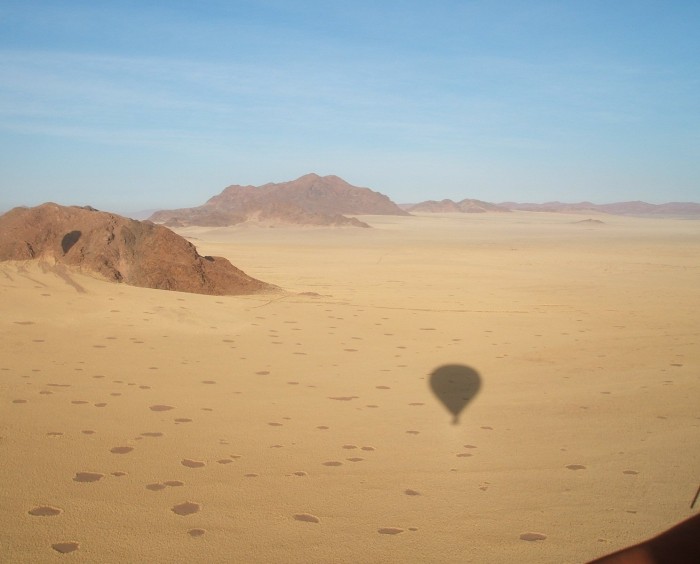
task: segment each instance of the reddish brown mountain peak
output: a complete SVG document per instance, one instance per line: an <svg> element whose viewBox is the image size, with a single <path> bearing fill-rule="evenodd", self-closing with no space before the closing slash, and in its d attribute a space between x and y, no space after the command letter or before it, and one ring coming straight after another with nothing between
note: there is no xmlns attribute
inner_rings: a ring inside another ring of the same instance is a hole
<svg viewBox="0 0 700 564"><path fill-rule="evenodd" d="M304 175L303 175L297 179L297 181L308 180L317 180L323 178L331 178L327 176L326 177L322 177L316 173L311 172Z"/></svg>
<svg viewBox="0 0 700 564"><path fill-rule="evenodd" d="M0 217L0 260L24 260L39 259L55 264L63 264L107 280L136 286L205 294L222 295L248 294L274 289L271 285L252 278L221 257L200 256L193 245L167 228L148 221L144 222L129 219L89 207L61 206L54 203L48 203L32 208L15 208Z"/></svg>
<svg viewBox="0 0 700 564"><path fill-rule="evenodd" d="M353 186L337 176L320 176L315 173L309 173L294 180L280 183L269 183L258 187L233 185L208 200L203 206L177 210L165 210L157 212L150 217L154 221L175 226L197 225L212 226L224 226L247 222L325 226L348 226L369 227L367 224L345 215L408 215L386 196L370 189Z"/></svg>

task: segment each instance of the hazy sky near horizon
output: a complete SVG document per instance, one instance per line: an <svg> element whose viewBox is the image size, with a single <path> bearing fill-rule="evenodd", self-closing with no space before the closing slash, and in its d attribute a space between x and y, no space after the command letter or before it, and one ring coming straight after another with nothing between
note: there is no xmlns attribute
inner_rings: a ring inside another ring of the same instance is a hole
<svg viewBox="0 0 700 564"><path fill-rule="evenodd" d="M199 205L231 184L260 184L290 180L310 172L339 175L350 183L380 191L400 203L446 198L500 201L700 201L700 2L672 0L561 1L491 0L360 0L340 3L326 0L79 1L0 0L0 209L51 201L122 211Z"/></svg>

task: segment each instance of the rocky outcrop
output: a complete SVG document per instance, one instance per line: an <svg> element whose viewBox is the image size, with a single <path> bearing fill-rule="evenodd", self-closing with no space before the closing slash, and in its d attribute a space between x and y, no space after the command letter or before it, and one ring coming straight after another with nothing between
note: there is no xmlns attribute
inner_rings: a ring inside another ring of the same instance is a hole
<svg viewBox="0 0 700 564"><path fill-rule="evenodd" d="M39 259L69 266L110 281L142 287L214 295L248 294L271 290L275 287L248 276L224 258L199 255L194 245L165 227L146 221L136 221L88 207L61 206L51 202L32 208L15 208L0 217L0 260L26 260Z"/></svg>
<svg viewBox="0 0 700 564"><path fill-rule="evenodd" d="M347 215L409 215L386 196L366 188L355 187L336 176L319 176L315 174L308 174L293 181L280 183L270 183L258 187L234 185L228 187L201 206L190 208L158 211L150 217L152 221L178 227L190 225L211 226L224 226L252 222L280 225L344 226L369 227L366 223Z"/></svg>

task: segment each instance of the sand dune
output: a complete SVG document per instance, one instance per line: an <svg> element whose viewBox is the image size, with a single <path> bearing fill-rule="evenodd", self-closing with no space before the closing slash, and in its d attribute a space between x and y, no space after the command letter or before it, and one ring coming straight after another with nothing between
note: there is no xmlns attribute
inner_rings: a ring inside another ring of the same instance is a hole
<svg viewBox="0 0 700 564"><path fill-rule="evenodd" d="M374 230L187 228L177 232L195 241L200 253L226 257L252 276L285 288L278 295L208 296L116 285L68 271L63 276L30 262L0 262L0 484L0 560L11 562L469 562L584 562L646 538L693 514L689 506L699 481L700 272L700 222L605 217L605 228L574 225L568 215L515 212L471 215L361 216ZM431 373L458 365L479 376L480 388L452 425L453 415L430 390Z"/></svg>

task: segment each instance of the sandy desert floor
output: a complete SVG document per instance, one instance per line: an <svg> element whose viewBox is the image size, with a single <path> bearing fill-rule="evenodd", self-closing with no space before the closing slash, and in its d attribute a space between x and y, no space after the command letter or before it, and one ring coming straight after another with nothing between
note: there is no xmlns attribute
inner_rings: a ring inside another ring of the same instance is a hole
<svg viewBox="0 0 700 564"><path fill-rule="evenodd" d="M40 264L0 263L0 561L7 562L583 562L641 540L698 512L689 507L700 480L700 221L599 217L605 224L577 224L581 216L518 212L510 214L361 217L375 229L229 228L180 230L205 254L225 256L249 274L284 288L279 294L242 297L211 297L115 285ZM441 366L458 364L479 371L483 386L456 423L429 388L429 375Z"/></svg>

